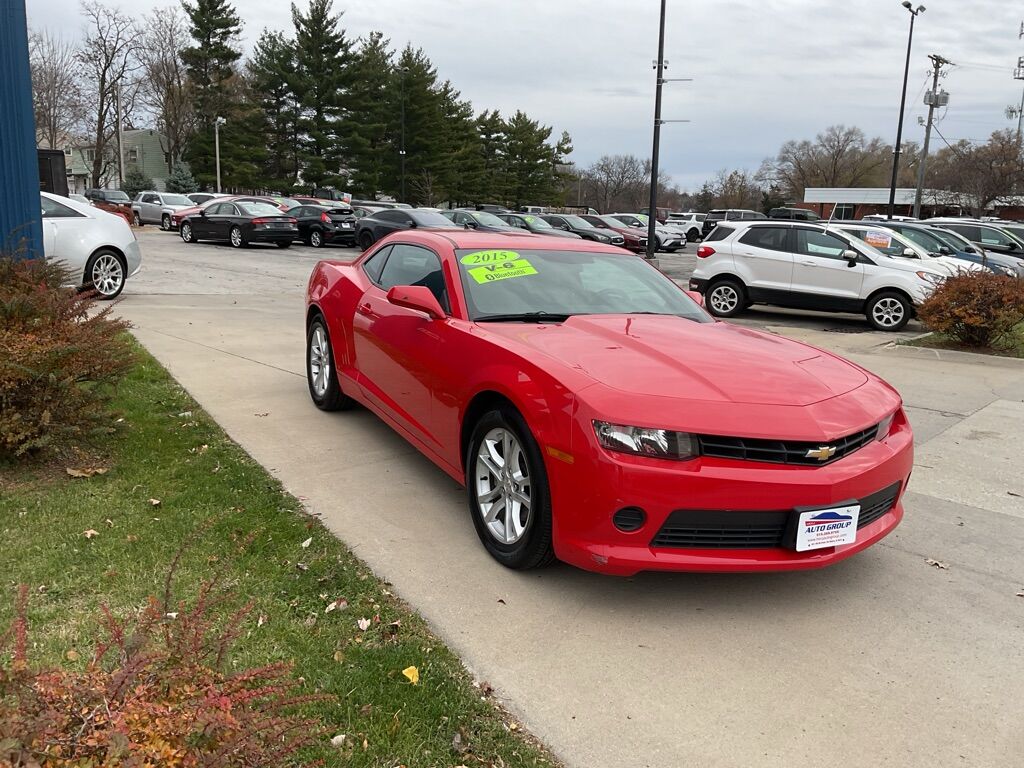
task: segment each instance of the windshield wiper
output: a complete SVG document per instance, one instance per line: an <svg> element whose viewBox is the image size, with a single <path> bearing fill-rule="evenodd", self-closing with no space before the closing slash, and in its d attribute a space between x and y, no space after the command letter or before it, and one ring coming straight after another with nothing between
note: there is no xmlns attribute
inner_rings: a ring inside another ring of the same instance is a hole
<svg viewBox="0 0 1024 768"><path fill-rule="evenodd" d="M486 315L475 318L476 322L562 322L574 315L566 313L551 313L544 311L536 311L532 312L499 314Z"/></svg>

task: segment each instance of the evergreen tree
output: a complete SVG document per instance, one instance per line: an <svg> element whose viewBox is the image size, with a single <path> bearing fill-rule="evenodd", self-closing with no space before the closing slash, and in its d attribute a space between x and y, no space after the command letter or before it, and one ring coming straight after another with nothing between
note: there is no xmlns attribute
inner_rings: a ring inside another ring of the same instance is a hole
<svg viewBox="0 0 1024 768"><path fill-rule="evenodd" d="M556 199L559 195L562 187L559 166L564 163L564 156L572 151L569 135L564 132L556 145L552 146L547 143L552 131L551 127L541 125L520 111L507 121L507 136L505 152L505 174L507 185L507 199L516 207L526 204L534 204Z"/></svg>
<svg viewBox="0 0 1024 768"><path fill-rule="evenodd" d="M298 183L299 163L297 150L299 138L299 108L294 90L295 68L294 46L282 33L264 30L256 44L247 68L254 99L258 105L260 113L260 147L267 147L266 161L260 170L261 186L281 190L291 189Z"/></svg>
<svg viewBox="0 0 1024 768"><path fill-rule="evenodd" d="M401 73L395 69L390 43L380 32L374 31L360 45L353 58L351 73L351 83L346 103L347 111L342 130L347 157L351 168L350 187L352 192L360 197L374 199L384 190L397 189L396 177L399 159L400 137L394 130L394 115L400 115L401 84L399 80Z"/></svg>
<svg viewBox="0 0 1024 768"><path fill-rule="evenodd" d="M487 199L504 202L508 201L505 167L506 124L498 110L482 112L476 119L476 128L479 140L477 147L482 168L479 186L480 200Z"/></svg>
<svg viewBox="0 0 1024 768"><path fill-rule="evenodd" d="M184 163L179 162L174 164L173 170L166 180L166 191L175 193L186 194L192 193L198 191L198 184L188 168Z"/></svg>
<svg viewBox="0 0 1024 768"><path fill-rule="evenodd" d="M342 178L341 119L344 113L343 102L349 83L349 66L351 58L351 44L340 25L341 15L332 13L332 0L310 0L308 12L304 15L293 3L292 16L295 32L295 93L301 108L300 126L302 133L300 144L301 173L304 181L314 185L338 183Z"/></svg>
<svg viewBox="0 0 1024 768"><path fill-rule="evenodd" d="M472 202L488 202L494 199L484 185L485 167L480 147L481 141L477 132L472 105L468 101L460 100L460 93L446 80L438 91L441 110L441 126L437 138L437 150L443 159L439 169L439 185L448 200L460 204Z"/></svg>
<svg viewBox="0 0 1024 768"><path fill-rule="evenodd" d="M154 189L154 182L152 178L146 176L142 171L135 167L129 167L125 174L120 188L132 199L141 192Z"/></svg>
<svg viewBox="0 0 1024 768"><path fill-rule="evenodd" d="M196 0L191 4L185 0L181 3L189 20L189 32L194 44L181 51L181 57L186 67L193 89L197 119L197 131L184 154L199 182L210 187L215 181L214 122L219 117L235 123L239 118L237 97L230 86L235 75L235 65L241 54L236 44L241 28L241 22L233 6L225 0ZM241 137L227 130L221 138L222 166L225 154L232 154L232 147Z"/></svg>
<svg viewBox="0 0 1024 768"><path fill-rule="evenodd" d="M396 68L404 75L406 156L406 190L402 196L400 171L394 175L395 185L388 192L411 203L419 205L432 205L446 200L440 185L447 160L436 139L443 130L443 111L437 80L437 71L422 49L414 49L409 44L400 55ZM398 136L400 129L400 110L396 110L392 117L392 136Z"/></svg>

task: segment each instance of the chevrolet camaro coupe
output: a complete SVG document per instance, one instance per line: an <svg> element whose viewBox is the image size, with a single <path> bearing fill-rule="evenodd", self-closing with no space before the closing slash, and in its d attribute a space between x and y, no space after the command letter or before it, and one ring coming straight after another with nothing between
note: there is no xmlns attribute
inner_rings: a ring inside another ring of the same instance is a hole
<svg viewBox="0 0 1024 768"><path fill-rule="evenodd" d="M320 261L307 284L307 383L314 404L325 411L364 405L466 488L471 520L485 548L500 564L522 570L558 559L597 572L627 576L643 570L744 571L804 569L828 565L863 550L891 532L903 517L901 499L912 468L912 434L897 391L855 364L803 343L713 320L692 297L647 263L607 244L534 235L417 229L384 237L354 262Z"/></svg>

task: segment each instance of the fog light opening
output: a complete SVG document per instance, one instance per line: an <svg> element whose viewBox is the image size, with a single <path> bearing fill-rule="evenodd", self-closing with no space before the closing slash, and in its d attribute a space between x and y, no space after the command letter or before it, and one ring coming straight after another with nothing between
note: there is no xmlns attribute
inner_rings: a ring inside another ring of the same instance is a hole
<svg viewBox="0 0 1024 768"><path fill-rule="evenodd" d="M612 519L614 525L618 530L628 533L637 531L646 523L646 514L643 509L636 507L624 507L613 514Z"/></svg>

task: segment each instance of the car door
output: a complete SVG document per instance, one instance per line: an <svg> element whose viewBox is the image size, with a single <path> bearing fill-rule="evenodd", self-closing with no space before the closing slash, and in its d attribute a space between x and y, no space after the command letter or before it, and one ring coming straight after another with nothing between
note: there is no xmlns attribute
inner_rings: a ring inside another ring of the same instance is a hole
<svg viewBox="0 0 1024 768"><path fill-rule="evenodd" d="M160 223L162 208L162 202L160 196L156 194L144 194L142 200L142 219L144 223Z"/></svg>
<svg viewBox="0 0 1024 768"><path fill-rule="evenodd" d="M745 282L753 299L778 299L791 291L793 282L794 256L795 245L792 228L780 226L753 226L738 237L733 248L733 254L737 269Z"/></svg>
<svg viewBox="0 0 1024 768"><path fill-rule="evenodd" d="M57 201L41 196L41 206L44 242L44 255L48 260L59 261L68 268L76 285L82 284L86 262L91 254L87 245L91 238L90 232L94 226L94 222L87 216Z"/></svg>
<svg viewBox="0 0 1024 768"><path fill-rule="evenodd" d="M212 217L208 217L208 225L210 228L210 238L218 240L228 240L231 227L236 221L240 214L236 205L232 203L221 203L218 207L218 211L216 215Z"/></svg>
<svg viewBox="0 0 1024 768"><path fill-rule="evenodd" d="M316 218L312 215L316 209L309 206L302 205L291 209L286 212L287 215L296 219L299 236L300 239L307 239L311 230L311 226L314 221L318 221L319 217L319 211L316 211Z"/></svg>
<svg viewBox="0 0 1024 768"><path fill-rule="evenodd" d="M421 246L399 243L393 246L377 278L367 269L367 274L373 282L358 302L353 320L353 345L359 382L367 398L434 450L440 449L432 423L432 400L435 384L433 371L439 356L439 323L420 312L391 304L386 298L387 290L397 285L417 285L429 287L447 312L449 305L449 292L438 254Z"/></svg>
<svg viewBox="0 0 1024 768"><path fill-rule="evenodd" d="M859 262L852 265L842 255L850 247L849 242L835 234L814 229L796 228L794 232L796 243L796 255L794 261L791 298L798 306L817 307L837 311L859 311L865 268L864 264Z"/></svg>
<svg viewBox="0 0 1024 768"><path fill-rule="evenodd" d="M190 217L194 237L199 238L211 238L213 230L212 227L213 218L217 213L223 204L219 203L215 203L201 210L199 213Z"/></svg>

